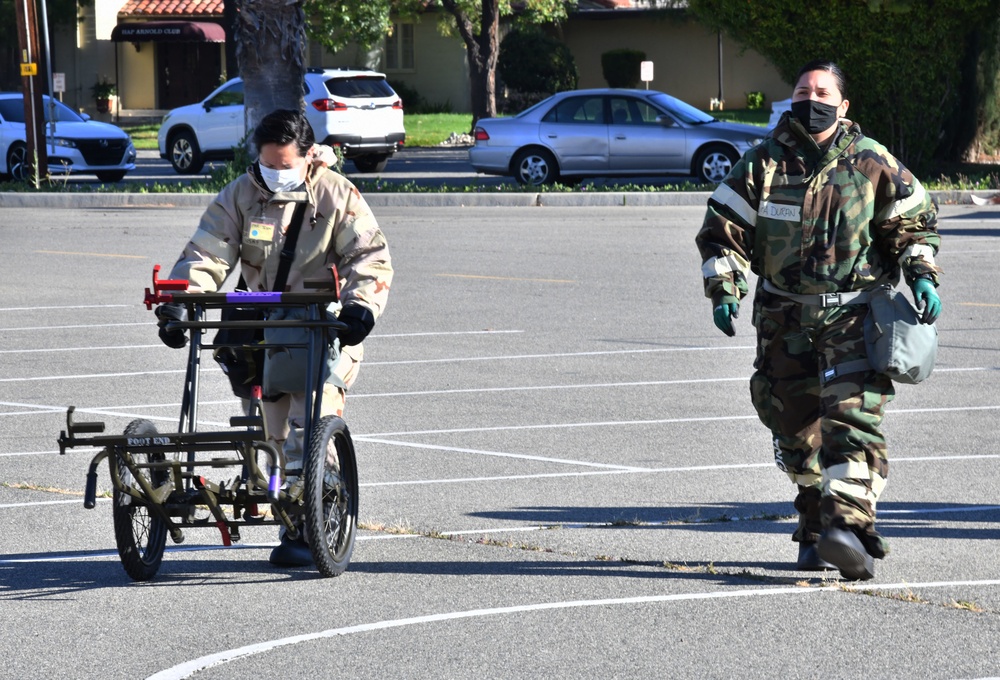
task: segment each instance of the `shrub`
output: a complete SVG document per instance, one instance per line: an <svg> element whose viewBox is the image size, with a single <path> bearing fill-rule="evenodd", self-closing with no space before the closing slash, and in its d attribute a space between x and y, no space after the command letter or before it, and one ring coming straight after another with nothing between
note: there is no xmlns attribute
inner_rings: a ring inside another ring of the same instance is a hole
<svg viewBox="0 0 1000 680"><path fill-rule="evenodd" d="M757 110L763 108L765 100L763 92L756 91L746 93L747 105L747 109L752 110Z"/></svg>
<svg viewBox="0 0 1000 680"><path fill-rule="evenodd" d="M521 93L543 93L552 94L560 91L576 89L578 81L578 74L572 54L564 43L544 33L536 27L513 30L507 34L501 43L498 57L497 72L507 87Z"/></svg>
<svg viewBox="0 0 1000 680"><path fill-rule="evenodd" d="M609 87L618 88L635 88L640 81L641 71L641 62L646 61L646 54L641 51L624 48L607 51L601 55L602 73Z"/></svg>

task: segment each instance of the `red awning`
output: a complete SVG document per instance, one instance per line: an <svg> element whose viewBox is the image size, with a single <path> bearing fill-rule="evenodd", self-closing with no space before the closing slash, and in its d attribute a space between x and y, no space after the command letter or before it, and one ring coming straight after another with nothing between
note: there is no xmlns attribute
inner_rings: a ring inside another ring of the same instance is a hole
<svg viewBox="0 0 1000 680"><path fill-rule="evenodd" d="M221 43L225 42L225 30L221 25L209 22L177 21L149 21L145 22L131 22L118 24L112 29L111 40L115 42L210 42Z"/></svg>

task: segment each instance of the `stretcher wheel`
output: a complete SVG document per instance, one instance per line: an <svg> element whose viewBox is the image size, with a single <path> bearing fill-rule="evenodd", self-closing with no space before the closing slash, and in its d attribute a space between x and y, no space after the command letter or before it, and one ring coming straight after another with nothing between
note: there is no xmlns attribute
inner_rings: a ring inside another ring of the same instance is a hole
<svg viewBox="0 0 1000 680"><path fill-rule="evenodd" d="M321 574L328 577L340 576L347 568L354 547L358 508L358 481L354 447L346 424L340 417L328 416L317 421L308 452L304 472L304 505L306 530L315 563Z"/></svg>
<svg viewBox="0 0 1000 680"><path fill-rule="evenodd" d="M167 527L161 519L151 512L146 504L114 488L112 510L117 547L122 564L126 572L135 581L145 581L151 579L157 572L163 557L167 532ZM154 425L148 420L138 419L131 422L124 430L124 436L141 437L150 437L158 434ZM117 466L119 476L126 486L136 486L132 474L120 457L126 453L118 449L110 464ZM133 460L140 463L163 460L163 454L132 453ZM156 470L149 478L154 489L168 480L168 473ZM147 474L152 471L142 470Z"/></svg>

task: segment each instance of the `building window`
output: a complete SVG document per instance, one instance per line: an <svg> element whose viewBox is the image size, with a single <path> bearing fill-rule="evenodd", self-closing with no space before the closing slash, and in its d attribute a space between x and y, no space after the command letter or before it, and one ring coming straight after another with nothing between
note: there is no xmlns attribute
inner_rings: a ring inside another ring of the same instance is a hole
<svg viewBox="0 0 1000 680"><path fill-rule="evenodd" d="M414 25L409 23L394 23L390 34L386 37L385 46L385 69L389 71L414 70Z"/></svg>

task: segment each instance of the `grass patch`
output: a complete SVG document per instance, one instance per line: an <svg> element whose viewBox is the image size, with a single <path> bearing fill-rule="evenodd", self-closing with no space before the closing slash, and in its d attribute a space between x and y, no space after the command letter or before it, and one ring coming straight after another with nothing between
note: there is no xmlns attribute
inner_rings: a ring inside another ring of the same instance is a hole
<svg viewBox="0 0 1000 680"><path fill-rule="evenodd" d="M735 109L719 111L711 111L705 113L725 122L738 123L762 126L766 127L769 121L771 113L770 108L765 108L753 110L747 109Z"/></svg>
<svg viewBox="0 0 1000 680"><path fill-rule="evenodd" d="M160 126L158 122L153 124L133 125L124 124L119 126L132 137L133 143L136 149L147 150L158 150L158 144L157 136Z"/></svg>
<svg viewBox="0 0 1000 680"><path fill-rule="evenodd" d="M427 147L436 146L450 137L452 133L465 134L471 132L472 114L449 114L404 114L404 126L406 133L406 139L405 146L410 147Z"/></svg>

